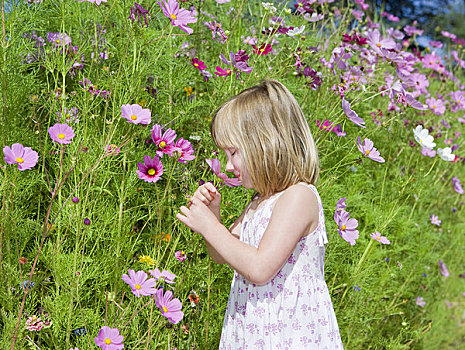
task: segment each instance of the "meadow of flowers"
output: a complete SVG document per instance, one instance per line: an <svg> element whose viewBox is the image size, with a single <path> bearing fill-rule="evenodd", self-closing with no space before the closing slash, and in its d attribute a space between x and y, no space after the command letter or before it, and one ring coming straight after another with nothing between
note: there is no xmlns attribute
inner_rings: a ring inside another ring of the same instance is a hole
<svg viewBox="0 0 465 350"><path fill-rule="evenodd" d="M222 192L222 223L230 226L252 195L223 170L225 157L209 138L209 122L215 109L231 96L267 77L278 79L289 88L303 107L320 153L321 171L318 187L324 205L329 242L326 248L326 278L346 349L456 349L465 342L464 165L465 115L464 40L447 28L438 28L427 49L419 49L416 38L424 33L418 25L374 9L364 1L304 0L267 3L242 0L190 1L172 0L131 2L123 0L8 1L2 10L1 101L2 156L0 178L0 349L217 349L232 276L232 269L212 262L201 239L174 217L200 184L210 181Z"/></svg>

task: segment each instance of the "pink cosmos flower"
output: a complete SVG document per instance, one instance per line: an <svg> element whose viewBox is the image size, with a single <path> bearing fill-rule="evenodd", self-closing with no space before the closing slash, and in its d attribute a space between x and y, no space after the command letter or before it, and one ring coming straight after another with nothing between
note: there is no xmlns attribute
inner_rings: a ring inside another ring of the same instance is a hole
<svg viewBox="0 0 465 350"><path fill-rule="evenodd" d="M204 23L212 32L212 39L215 40L215 39L220 42L224 44L228 38L225 33L220 22L216 21L210 21L208 22L204 22ZM219 34L217 38L217 36L218 32Z"/></svg>
<svg viewBox="0 0 465 350"><path fill-rule="evenodd" d="M352 110L349 102L344 98L342 100L342 106L343 110L346 115L352 122L361 127L363 128L367 127L363 124L365 124L364 120L358 116L356 112Z"/></svg>
<svg viewBox="0 0 465 350"><path fill-rule="evenodd" d="M385 162L384 158L381 157L379 151L375 148L373 143L370 139L366 138L364 140L362 144L361 140L359 135L358 137L357 148L363 155L373 160L378 162L383 163Z"/></svg>
<svg viewBox="0 0 465 350"><path fill-rule="evenodd" d="M253 51L255 54L262 55L266 55L270 53L272 49L272 48L271 44L268 44L264 43L259 47L255 46L257 45L252 45L254 49Z"/></svg>
<svg viewBox="0 0 465 350"><path fill-rule="evenodd" d="M130 123L148 125L151 121L151 113L150 109L144 109L138 104L127 104L121 106L122 113L122 117L126 119Z"/></svg>
<svg viewBox="0 0 465 350"><path fill-rule="evenodd" d="M44 322L38 317L36 315L32 315L34 316L29 317L26 322L26 329L30 331L38 331L42 330L44 326Z"/></svg>
<svg viewBox="0 0 465 350"><path fill-rule="evenodd" d="M57 33L49 32L47 34L47 40L55 47L60 47L67 46L71 43L71 39L66 33L62 33L58 32Z"/></svg>
<svg viewBox="0 0 465 350"><path fill-rule="evenodd" d="M443 43L440 41L434 41L430 40L429 43L430 46L437 48L441 48L443 47Z"/></svg>
<svg viewBox="0 0 465 350"><path fill-rule="evenodd" d="M380 235L382 234L377 231L374 232L376 233L372 233L371 232L370 237L382 243L383 244L390 244L390 241L385 237Z"/></svg>
<svg viewBox="0 0 465 350"><path fill-rule="evenodd" d="M119 334L119 330L116 328L111 328L107 326L103 326L100 330L98 334L94 339L96 345L100 347L103 350L120 350L124 348L124 345L122 344L124 337Z"/></svg>
<svg viewBox="0 0 465 350"><path fill-rule="evenodd" d="M379 30L377 29L374 30L368 34L367 38L367 42L373 50L377 53L379 52L381 48L388 49L393 49L397 46L396 45L395 41L391 38L383 38L380 34Z"/></svg>
<svg viewBox="0 0 465 350"><path fill-rule="evenodd" d="M351 13L357 21L361 22L362 21L362 17L366 14L362 11L358 10L352 10Z"/></svg>
<svg viewBox="0 0 465 350"><path fill-rule="evenodd" d="M163 174L164 168L163 170L163 165L158 157L154 155L153 160L149 155L145 155L144 159L144 163L140 162L138 164L138 170L136 172L140 178L146 182L156 182L160 179Z"/></svg>
<svg viewBox="0 0 465 350"><path fill-rule="evenodd" d="M152 128L152 140L158 148L156 152L157 156L162 158L164 153L169 154L170 147L174 145L174 141L176 137L176 132L169 128L162 135L162 129L160 125L156 124Z"/></svg>
<svg viewBox="0 0 465 350"><path fill-rule="evenodd" d="M120 148L115 145L116 144L110 144L105 147L105 148L107 155L118 155L120 152Z"/></svg>
<svg viewBox="0 0 465 350"><path fill-rule="evenodd" d="M216 66L216 70L215 74L219 76L229 76L231 74L231 70L229 68L225 69L225 70L218 66Z"/></svg>
<svg viewBox="0 0 465 350"><path fill-rule="evenodd" d="M162 282L164 281L165 283L172 284L174 283L174 278L175 280L176 275L167 270L160 271L158 268L155 268L155 270L150 270L149 272L157 281Z"/></svg>
<svg viewBox="0 0 465 350"><path fill-rule="evenodd" d="M441 31L441 34L445 37L452 39L456 39L457 37L456 35L447 31Z"/></svg>
<svg viewBox="0 0 465 350"><path fill-rule="evenodd" d="M172 299L173 293L169 290L163 295L163 288L161 288L156 291L155 297L155 301L156 305L160 310L163 316L167 317L167 318L171 323L175 324L179 323L182 319L184 314L181 310L182 309L182 305L179 299L176 298Z"/></svg>
<svg viewBox="0 0 465 350"><path fill-rule="evenodd" d="M220 161L216 158L212 159L207 159L206 161L209 166L212 170L219 178L223 180L226 185L230 187L233 187L241 185L241 183L239 179L232 178L230 179L226 174L221 172L221 166Z"/></svg>
<svg viewBox="0 0 465 350"><path fill-rule="evenodd" d="M427 99L426 98L426 103L431 110L432 110L435 115L440 115L444 114L445 110L445 106L443 101L441 99L437 99L432 97Z"/></svg>
<svg viewBox="0 0 465 350"><path fill-rule="evenodd" d="M441 222L441 220L439 220L438 216L437 216L434 214L433 213L430 217L431 224L433 224L439 226L440 226Z"/></svg>
<svg viewBox="0 0 465 350"><path fill-rule="evenodd" d="M433 53L434 54L427 54L423 57L422 61L425 68L430 68L436 71L441 72L443 71L444 67L442 64L442 60L441 57Z"/></svg>
<svg viewBox="0 0 465 350"><path fill-rule="evenodd" d="M192 145L189 141L185 140L182 137L177 140L175 145L169 147L168 151L170 156L176 158L177 158L178 162L183 163L188 163L186 162L192 160L195 158L193 146Z"/></svg>
<svg viewBox="0 0 465 350"><path fill-rule="evenodd" d="M203 61L201 61L197 58L193 58L192 61L192 65L197 68L201 71L205 69L206 67L206 66Z"/></svg>
<svg viewBox="0 0 465 350"><path fill-rule="evenodd" d="M155 290L156 283L155 279L151 278L147 279L148 276L146 272L142 271L135 272L133 269L128 269L129 275L123 273L122 277L123 281L127 283L132 289L132 293L138 297L143 296L148 296L156 293L156 288Z"/></svg>
<svg viewBox="0 0 465 350"><path fill-rule="evenodd" d="M459 177L453 177L452 179L452 183L455 191L459 194L463 194L464 192L463 187L462 187L459 179L457 178Z"/></svg>
<svg viewBox="0 0 465 350"><path fill-rule="evenodd" d="M7 146L3 147L3 151L5 155L5 162L8 164L17 164L19 171L28 170L34 167L37 163L39 157L37 152L33 150L29 147L25 147L19 143L14 143L11 147Z"/></svg>
<svg viewBox="0 0 465 350"><path fill-rule="evenodd" d="M427 156L433 158L436 156L436 150L424 147L421 149L421 153L423 156Z"/></svg>
<svg viewBox="0 0 465 350"><path fill-rule="evenodd" d="M179 3L175 0L163 0L163 4L159 1L157 1L162 10L164 15L170 19L173 26L179 27L182 30L188 34L192 34L194 30L186 25L192 23L197 23L197 18L192 16L192 12L182 8L179 8Z"/></svg>
<svg viewBox="0 0 465 350"><path fill-rule="evenodd" d="M339 217L346 207L345 201L346 199L346 197L342 197L341 200L340 198L336 204L336 206L334 215L334 219L337 224L338 224L340 220Z"/></svg>
<svg viewBox="0 0 465 350"><path fill-rule="evenodd" d="M356 241L359 237L359 231L356 229L358 225L358 221L354 218L349 218L349 213L343 209L342 209L337 217L337 223L339 227L338 232L341 238L342 238L346 241L351 245L355 245Z"/></svg>
<svg viewBox="0 0 465 350"><path fill-rule="evenodd" d="M424 297L416 297L416 305L417 305L423 308L426 304L426 303L423 298Z"/></svg>
<svg viewBox="0 0 465 350"><path fill-rule="evenodd" d="M182 262L186 260L187 258L187 256L185 252L181 250L180 251L176 251L175 253L175 257L178 261Z"/></svg>
<svg viewBox="0 0 465 350"><path fill-rule="evenodd" d="M439 265L441 274L446 277L450 277L448 276L450 275L448 269L446 265L443 261L439 259Z"/></svg>
<svg viewBox="0 0 465 350"><path fill-rule="evenodd" d="M55 125L51 126L48 130L48 132L52 140L57 142L61 144L69 144L73 141L70 140L75 136L74 130L71 127L66 124L62 124L56 123Z"/></svg>

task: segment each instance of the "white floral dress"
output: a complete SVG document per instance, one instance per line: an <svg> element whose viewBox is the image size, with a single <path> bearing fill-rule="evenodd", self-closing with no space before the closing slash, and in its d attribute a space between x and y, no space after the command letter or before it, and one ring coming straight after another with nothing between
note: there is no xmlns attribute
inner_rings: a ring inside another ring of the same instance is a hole
<svg viewBox="0 0 465 350"><path fill-rule="evenodd" d="M315 231L300 239L295 249L281 269L271 281L264 285L258 286L248 281L235 271L223 326L219 349L224 350L265 349L269 350L280 349L326 349L330 350L343 349L336 318L324 276L324 245L327 241L322 203L316 188L312 185L306 184L317 196L319 208L319 223ZM280 192L265 200L250 218L244 217L241 228L240 240L257 248L270 219L274 202L284 192Z"/></svg>

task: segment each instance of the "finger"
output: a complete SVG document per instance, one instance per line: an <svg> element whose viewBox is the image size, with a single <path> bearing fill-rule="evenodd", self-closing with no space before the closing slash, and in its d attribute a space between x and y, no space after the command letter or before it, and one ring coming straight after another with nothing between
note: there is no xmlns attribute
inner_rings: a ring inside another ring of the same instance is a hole
<svg viewBox="0 0 465 350"><path fill-rule="evenodd" d="M210 192L214 193L218 193L217 189L216 188L212 183L209 182L205 184L205 186Z"/></svg>
<svg viewBox="0 0 465 350"><path fill-rule="evenodd" d="M186 216L189 215L190 209L185 206L181 206L180 208L180 212Z"/></svg>
<svg viewBox="0 0 465 350"><path fill-rule="evenodd" d="M207 199L209 200L207 201L211 201L213 198L211 194L210 195L210 191L206 188L203 188L201 191L202 195Z"/></svg>
<svg viewBox="0 0 465 350"><path fill-rule="evenodd" d="M176 218L182 222L183 223L187 225L187 217L179 213L177 213L176 216Z"/></svg>

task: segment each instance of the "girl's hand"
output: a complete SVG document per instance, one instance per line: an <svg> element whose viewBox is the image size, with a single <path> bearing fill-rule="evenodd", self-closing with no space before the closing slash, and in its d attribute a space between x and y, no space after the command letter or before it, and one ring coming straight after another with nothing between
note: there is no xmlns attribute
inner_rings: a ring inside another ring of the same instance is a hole
<svg viewBox="0 0 465 350"><path fill-rule="evenodd" d="M208 207L221 223L220 209L221 199L221 195L213 184L208 182L198 188L194 194L191 199L191 204L194 197L200 201Z"/></svg>
<svg viewBox="0 0 465 350"><path fill-rule="evenodd" d="M185 206L180 207L180 213L176 214L176 218L192 229L193 231L203 235L203 237L207 229L212 227L219 222L218 218L214 214L199 198L193 197L190 204L189 208Z"/></svg>

